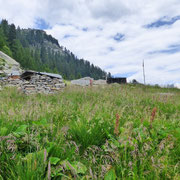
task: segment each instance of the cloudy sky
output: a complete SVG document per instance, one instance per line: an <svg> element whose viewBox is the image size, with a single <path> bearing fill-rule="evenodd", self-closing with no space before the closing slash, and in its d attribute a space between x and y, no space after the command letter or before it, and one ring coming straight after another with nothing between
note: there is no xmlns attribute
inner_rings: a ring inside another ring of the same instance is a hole
<svg viewBox="0 0 180 180"><path fill-rule="evenodd" d="M105 70L116 76L126 76L129 80L136 79L143 83L142 68L142 64L143 58L145 63L146 79L147 83L152 84L163 84L180 83L180 0L0 0L0 19L5 18L11 23L24 28L35 28L44 29L47 33L52 35L59 40L59 44L66 47L74 53L77 57L86 59Z"/></svg>

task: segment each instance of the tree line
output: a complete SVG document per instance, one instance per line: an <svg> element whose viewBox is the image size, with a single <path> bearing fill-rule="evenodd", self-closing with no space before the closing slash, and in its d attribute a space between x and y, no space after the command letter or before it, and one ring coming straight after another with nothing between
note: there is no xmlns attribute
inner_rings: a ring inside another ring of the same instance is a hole
<svg viewBox="0 0 180 180"><path fill-rule="evenodd" d="M64 47L59 45L58 41L50 35L47 35L45 31L41 30L33 29L22 29L19 27L17 27L13 24L9 24L7 20L3 19L0 24L0 50L7 54L13 58L25 69L29 69L37 71L43 71L47 72L58 73L62 75L66 79L75 79L83 77L89 76L95 79L105 78L108 74L100 68L92 64L88 61L83 59L79 59L71 52ZM108 75L110 76L110 72Z"/></svg>

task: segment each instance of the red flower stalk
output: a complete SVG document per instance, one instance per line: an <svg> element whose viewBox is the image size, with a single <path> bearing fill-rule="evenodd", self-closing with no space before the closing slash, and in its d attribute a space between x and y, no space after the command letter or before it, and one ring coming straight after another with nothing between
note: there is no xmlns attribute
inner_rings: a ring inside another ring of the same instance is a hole
<svg viewBox="0 0 180 180"><path fill-rule="evenodd" d="M115 127L114 131L115 135L118 135L119 133L119 121L120 117L118 113L117 112L116 117Z"/></svg>
<svg viewBox="0 0 180 180"><path fill-rule="evenodd" d="M154 121L157 110L157 109L158 108L154 107L151 114L151 120L150 118L151 125L153 121Z"/></svg>

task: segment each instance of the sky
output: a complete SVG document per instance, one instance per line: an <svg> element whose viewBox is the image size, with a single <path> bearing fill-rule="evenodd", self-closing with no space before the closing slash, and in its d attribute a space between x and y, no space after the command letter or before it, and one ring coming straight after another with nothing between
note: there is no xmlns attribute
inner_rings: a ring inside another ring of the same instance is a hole
<svg viewBox="0 0 180 180"><path fill-rule="evenodd" d="M0 0L0 19L6 19L10 22L22 28L36 28L45 30L49 34L58 39L60 45L64 46L75 54L79 58L83 58L100 67L115 76L120 77L127 77L129 82L134 79L143 83L143 74L142 63L144 59L146 82L148 84L158 84L162 85L169 84L175 84L180 87L180 0L90 0Z"/></svg>

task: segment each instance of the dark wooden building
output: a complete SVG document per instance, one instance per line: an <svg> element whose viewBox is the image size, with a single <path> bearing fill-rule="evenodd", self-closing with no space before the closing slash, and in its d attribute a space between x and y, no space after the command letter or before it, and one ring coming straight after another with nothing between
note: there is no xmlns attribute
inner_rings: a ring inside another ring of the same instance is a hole
<svg viewBox="0 0 180 180"><path fill-rule="evenodd" d="M127 78L123 78L125 77L121 78L117 77L118 78L107 78L107 83L109 84L113 83L126 84L127 82Z"/></svg>

